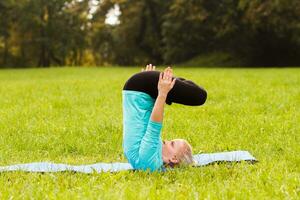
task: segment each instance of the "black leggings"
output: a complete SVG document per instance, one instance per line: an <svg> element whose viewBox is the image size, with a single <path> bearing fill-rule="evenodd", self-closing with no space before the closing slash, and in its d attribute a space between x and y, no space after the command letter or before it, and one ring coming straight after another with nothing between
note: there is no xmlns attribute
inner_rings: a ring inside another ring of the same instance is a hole
<svg viewBox="0 0 300 200"><path fill-rule="evenodd" d="M174 86L170 91L167 96L166 102L169 106L173 103L177 103L185 105L194 106L201 105L205 103L207 97L207 93L204 89L193 82L180 77L173 77L172 80L175 78L177 79ZM159 77L160 71L144 71L135 74L128 79L123 88L123 90L131 90L143 92L149 94L152 98L156 99L158 94L157 84L158 84Z"/></svg>

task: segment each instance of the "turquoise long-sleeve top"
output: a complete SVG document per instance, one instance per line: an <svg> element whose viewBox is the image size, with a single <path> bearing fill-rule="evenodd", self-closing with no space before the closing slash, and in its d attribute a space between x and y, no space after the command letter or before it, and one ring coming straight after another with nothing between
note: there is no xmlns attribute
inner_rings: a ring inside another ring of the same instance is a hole
<svg viewBox="0 0 300 200"><path fill-rule="evenodd" d="M152 172L155 171L164 171L163 165L162 154L162 143L161 136L162 122L153 122L150 118L155 101L151 96L144 92L127 90L122 90L123 106L123 147L125 156L134 169L149 170Z"/></svg>

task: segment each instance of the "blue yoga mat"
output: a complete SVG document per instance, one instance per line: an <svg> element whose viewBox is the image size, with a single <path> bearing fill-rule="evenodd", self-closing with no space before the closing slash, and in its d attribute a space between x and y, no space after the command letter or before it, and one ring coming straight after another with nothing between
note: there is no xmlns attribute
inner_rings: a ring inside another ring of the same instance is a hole
<svg viewBox="0 0 300 200"><path fill-rule="evenodd" d="M19 164L7 166L0 167L0 172L18 171L33 172L57 172L70 171L84 173L92 173L97 172L95 173L108 172L115 172L127 170L133 170L132 166L128 163L122 163L118 162L112 163L100 163L84 165L76 165L58 164L47 162L34 162L36 163ZM199 154L192 156L195 162L195 166L203 166L217 162L236 162L245 161L256 162L257 160L247 151L233 151L229 152L223 152L215 153Z"/></svg>

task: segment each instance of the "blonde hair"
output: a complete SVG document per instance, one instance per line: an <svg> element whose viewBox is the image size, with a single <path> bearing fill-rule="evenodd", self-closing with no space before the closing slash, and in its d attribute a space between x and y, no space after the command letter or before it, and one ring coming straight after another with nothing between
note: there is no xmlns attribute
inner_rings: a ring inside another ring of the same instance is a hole
<svg viewBox="0 0 300 200"><path fill-rule="evenodd" d="M179 159L179 164L182 165L190 165L194 163L193 157L193 153L191 145L185 140L184 139L180 139L184 142L184 149L180 155L178 159Z"/></svg>

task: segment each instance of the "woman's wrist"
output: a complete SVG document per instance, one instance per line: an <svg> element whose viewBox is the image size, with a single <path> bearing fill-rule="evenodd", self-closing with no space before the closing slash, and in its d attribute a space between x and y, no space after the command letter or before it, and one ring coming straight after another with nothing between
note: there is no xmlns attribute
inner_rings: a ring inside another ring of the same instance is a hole
<svg viewBox="0 0 300 200"><path fill-rule="evenodd" d="M164 92L159 92L158 95L158 97L165 98L166 99L167 98L167 94L169 94Z"/></svg>

